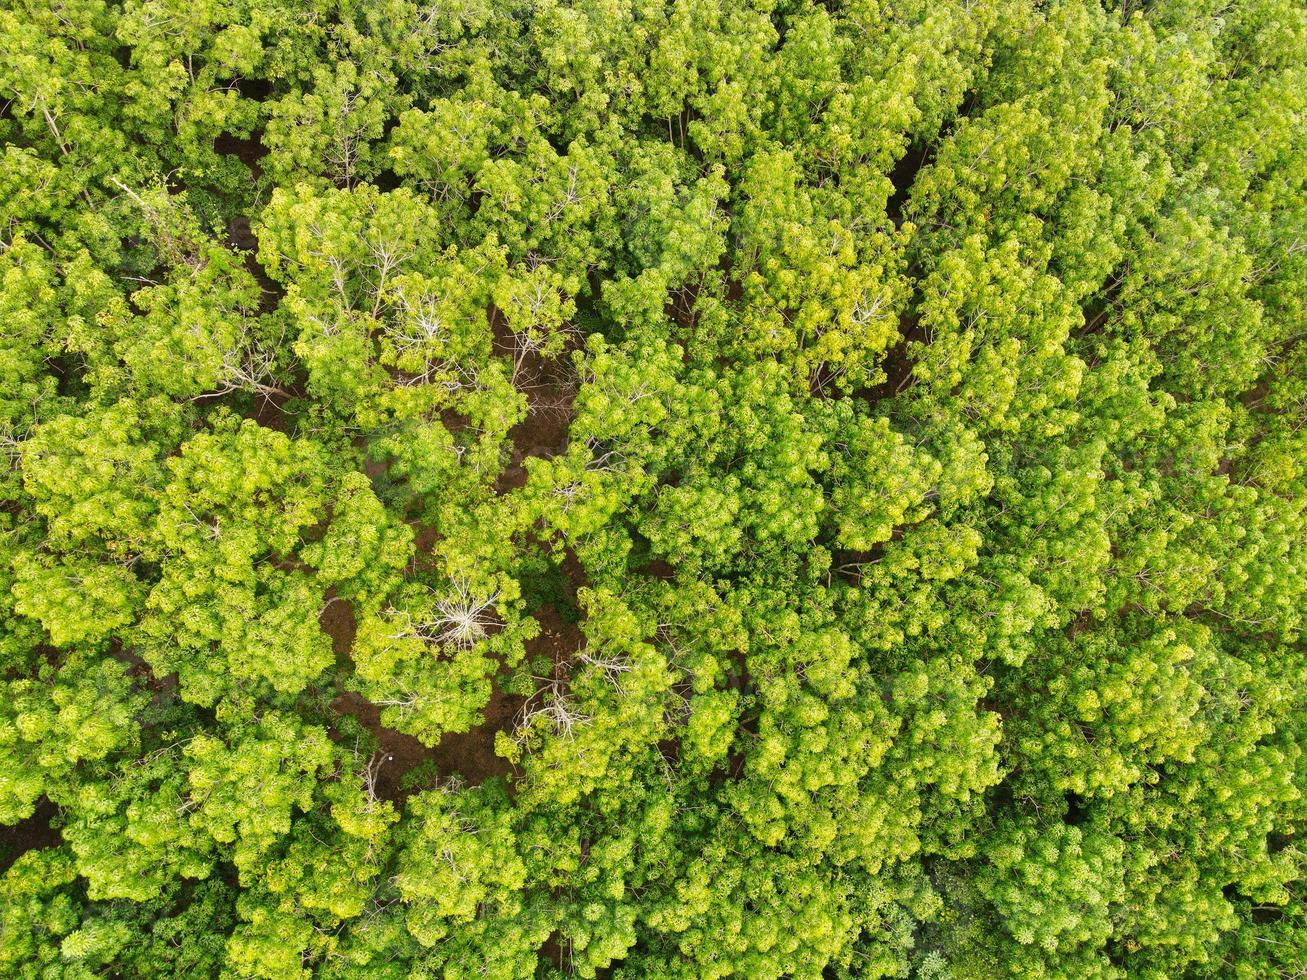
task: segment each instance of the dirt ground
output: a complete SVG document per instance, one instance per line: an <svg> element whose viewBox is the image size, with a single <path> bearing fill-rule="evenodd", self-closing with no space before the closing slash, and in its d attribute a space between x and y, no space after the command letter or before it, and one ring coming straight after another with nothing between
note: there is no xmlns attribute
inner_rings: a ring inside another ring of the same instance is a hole
<svg viewBox="0 0 1307 980"><path fill-rule="evenodd" d="M415 738L380 725L380 709L355 692L341 692L331 703L336 712L354 717L376 737L386 758L377 776L376 788L380 796L399 802L410 792L403 785L405 775L419 766L430 765L441 780L457 777L470 786L513 772L510 763L495 753L495 734L512 730L520 718L526 699L503 692L496 683L481 724L464 733L447 733L435 747L427 747ZM510 431L511 457L495 484L495 492L505 495L525 485L529 457L550 458L566 450L577 385L569 354L581 339L571 335L563 352L548 359L533 351L522 352L505 318L492 306L486 309L496 353L515 364L515 384L528 397L528 416ZM578 626L548 602L531 613L541 625L540 633L526 644L528 659L547 657L559 672L584 642ZM52 825L58 814L57 806L42 798L33 816L0 832L0 873L27 850L58 845L63 838ZM247 218L235 218L227 229L227 244L245 252L246 266L262 287L262 312L276 308L284 292L256 261L258 241ZM319 624L330 639L338 664L347 670L357 626L351 602L329 594ZM295 391L256 399L249 413L262 426L289 433L293 427L283 408ZM223 136L214 143L217 152L237 155L258 178L263 149L257 140ZM584 583L584 572L570 551L561 565L572 604L578 587ZM436 535L434 528L419 526L415 527L419 555L429 553ZM175 689L175 678L161 683Z"/></svg>
<svg viewBox="0 0 1307 980"><path fill-rule="evenodd" d="M58 846L62 841L61 833L50 825L58 812L54 804L44 797L38 801L33 815L11 826L0 828L0 874L4 873L20 856L30 850Z"/></svg>
<svg viewBox="0 0 1307 980"><path fill-rule="evenodd" d="M568 353L578 339L571 336L566 348L555 357L546 358L531 350L519 357L518 345L504 317L491 305L486 312L492 329L495 353L517 362L516 385L528 398L528 416L510 431L511 458L495 484L496 493L504 494L524 486L527 478L525 460L529 457L550 458L566 450L577 384Z"/></svg>
<svg viewBox="0 0 1307 980"><path fill-rule="evenodd" d="M527 699L503 692L496 683L481 724L463 733L447 733L435 747L428 747L415 738L385 727L380 722L380 709L355 692L342 692L331 704L335 711L355 717L378 741L386 757L376 780L380 796L397 801L405 798L404 775L421 766L433 767L441 781L456 777L467 785L478 785L491 778L512 775L512 765L494 752L497 732L512 730L519 720ZM531 457L549 458L565 451L577 385L566 353L547 359L532 351L518 357L517 344L504 319L492 305L487 312L498 354L518 360L516 384L528 398L528 416L510 431L511 458L494 486L497 493L506 495L526 484L526 460ZM549 602L530 613L540 624L540 633L526 644L527 659L547 657L558 671L583 644L581 630ZM320 617L321 628L329 635L339 664L347 666L356 628L353 609L347 601L331 600ZM561 564L569 601L574 604L577 588L584 584L584 571L569 550ZM419 553L428 552L436 535L431 527L415 527Z"/></svg>
<svg viewBox="0 0 1307 980"><path fill-rule="evenodd" d="M336 712L354 717L377 739L386 757L377 778L378 795L398 802L408 794L402 783L405 775L421 765L432 765L441 781L456 777L466 785L478 785L493 777L511 775L512 765L494 752L497 732L512 730L518 722L526 699L520 696L504 693L497 684L483 712L484 722L463 733L446 733L437 745L429 748L416 738L383 726L380 720L381 709L356 692L344 691L331 704ZM581 646L584 640L577 625L564 618L553 604L546 604L532 614L541 626L540 633L526 644L526 658L548 657L558 670ZM337 658L347 658L355 632L354 612L347 601L330 601L319 620L331 639Z"/></svg>

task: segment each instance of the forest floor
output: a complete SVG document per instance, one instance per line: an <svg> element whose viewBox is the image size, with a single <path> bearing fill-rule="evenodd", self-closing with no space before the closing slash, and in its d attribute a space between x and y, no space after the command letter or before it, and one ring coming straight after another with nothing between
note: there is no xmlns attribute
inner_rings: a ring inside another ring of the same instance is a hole
<svg viewBox="0 0 1307 980"><path fill-rule="evenodd" d="M420 767L433 767L440 781L458 777L465 785L478 785L493 777L510 775L513 765L495 753L496 735L513 730L527 702L523 696L504 693L497 682L483 712L484 722L465 732L447 734L432 748L412 737L381 725L379 708L355 692L342 692L333 702L332 709L355 718L376 738L385 757L375 784L379 797L402 801L413 788L405 786L404 776ZM532 351L518 357L516 343L502 315L492 307L487 311L497 351L517 361L516 385L528 399L528 416L509 431L510 457L494 486L497 493L506 494L526 485L528 458L549 458L566 450L577 385L566 352L549 360ZM568 661L583 643L578 625L550 601L529 612L541 627L538 635L526 643L526 659L546 658L557 667ZM349 602L329 602L320 619L321 628L331 637L337 658L348 658L356 626ZM575 606L576 590L585 584L583 569L569 550L560 562L569 604ZM419 550L429 549L433 534L430 528L416 528Z"/></svg>
<svg viewBox="0 0 1307 980"><path fill-rule="evenodd" d="M31 850L57 846L63 841L60 832L51 825L59 809L48 799L43 797L38 800L34 814L13 825L1 828L3 832L0 836L0 874L4 873L18 857Z"/></svg>

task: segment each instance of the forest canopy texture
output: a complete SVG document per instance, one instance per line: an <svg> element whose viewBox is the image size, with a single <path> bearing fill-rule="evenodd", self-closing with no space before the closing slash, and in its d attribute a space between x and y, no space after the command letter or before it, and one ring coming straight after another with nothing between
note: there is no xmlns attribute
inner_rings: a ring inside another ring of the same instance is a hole
<svg viewBox="0 0 1307 980"><path fill-rule="evenodd" d="M443 0L2 0L0 41L0 976L19 978L748 978L1287 978L1303 976L1307 669L1307 11L1298 0Z"/></svg>

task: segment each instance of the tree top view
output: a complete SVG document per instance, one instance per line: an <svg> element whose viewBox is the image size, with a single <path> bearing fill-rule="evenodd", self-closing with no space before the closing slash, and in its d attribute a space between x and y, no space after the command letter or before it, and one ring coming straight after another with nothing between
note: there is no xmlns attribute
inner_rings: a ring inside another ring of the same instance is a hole
<svg viewBox="0 0 1307 980"><path fill-rule="evenodd" d="M1307 5L1285 0L0 0L0 976L28 980L139 978L454 980L532 978L1068 980L1307 977L1307 107Z"/></svg>

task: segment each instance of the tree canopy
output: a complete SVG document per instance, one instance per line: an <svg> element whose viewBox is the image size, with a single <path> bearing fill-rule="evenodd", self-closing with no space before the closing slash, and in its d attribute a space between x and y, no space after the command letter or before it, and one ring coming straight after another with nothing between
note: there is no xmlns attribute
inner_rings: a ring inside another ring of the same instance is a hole
<svg viewBox="0 0 1307 980"><path fill-rule="evenodd" d="M28 980L110 977L314 978L1066 978L1301 977L1307 947L1307 345L1307 9L1297 0L154 0L0 0L0 974Z"/></svg>

